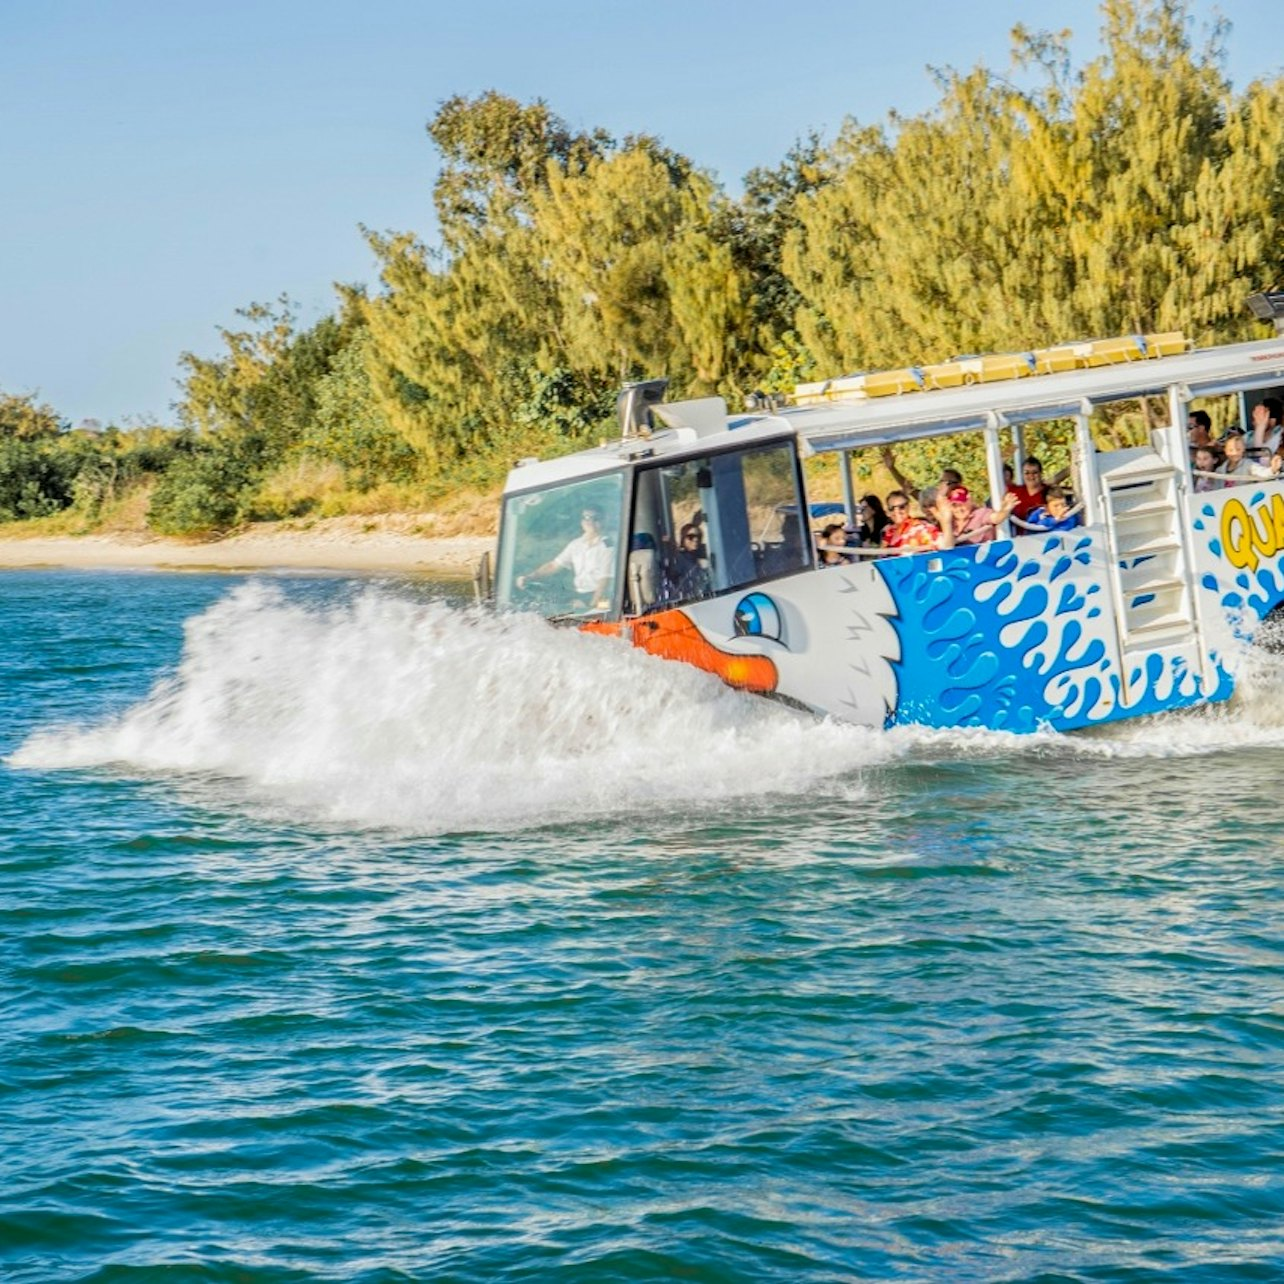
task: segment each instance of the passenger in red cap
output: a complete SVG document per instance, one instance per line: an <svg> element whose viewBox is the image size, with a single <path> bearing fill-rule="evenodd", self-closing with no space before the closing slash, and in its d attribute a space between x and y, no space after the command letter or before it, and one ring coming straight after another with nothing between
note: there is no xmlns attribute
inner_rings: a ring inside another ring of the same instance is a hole
<svg viewBox="0 0 1284 1284"><path fill-rule="evenodd" d="M1005 496L998 510L974 503L967 488L959 486L949 491L947 497L952 511L956 543L961 544L985 542L996 538L997 527L1011 515L1018 503L1018 497L1009 491Z"/></svg>

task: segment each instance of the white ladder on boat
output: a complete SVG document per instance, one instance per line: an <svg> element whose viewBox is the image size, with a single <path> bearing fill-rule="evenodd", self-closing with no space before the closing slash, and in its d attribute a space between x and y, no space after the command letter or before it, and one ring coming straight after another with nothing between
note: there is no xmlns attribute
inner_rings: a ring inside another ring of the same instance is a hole
<svg viewBox="0 0 1284 1284"><path fill-rule="evenodd" d="M1116 617L1126 700L1144 686L1144 656L1159 649L1180 651L1191 669L1208 682L1212 677L1196 611L1189 534L1184 523L1178 470L1150 447L1136 447L1097 455L1098 475L1116 605Z"/></svg>

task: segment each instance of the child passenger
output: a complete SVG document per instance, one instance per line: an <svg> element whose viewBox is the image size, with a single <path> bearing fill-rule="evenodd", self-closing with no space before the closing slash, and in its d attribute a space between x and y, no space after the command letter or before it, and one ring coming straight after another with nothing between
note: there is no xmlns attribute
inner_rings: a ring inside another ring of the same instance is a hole
<svg viewBox="0 0 1284 1284"><path fill-rule="evenodd" d="M1199 475L1213 473L1217 468L1217 460L1214 452L1210 446L1200 446L1194 450L1193 467L1195 473L1193 489L1195 493L1202 493L1221 488L1222 483L1209 476Z"/></svg>
<svg viewBox="0 0 1284 1284"><path fill-rule="evenodd" d="M820 533L818 545L821 566L846 565L850 559L840 551L846 544L846 532L844 523L836 522L825 526Z"/></svg>
<svg viewBox="0 0 1284 1284"><path fill-rule="evenodd" d="M1047 531L1061 531L1075 529L1080 523L1080 515L1077 511L1072 513L1070 497L1061 487L1053 486L1047 488L1044 495L1045 504L1031 511L1025 520L1028 526Z"/></svg>

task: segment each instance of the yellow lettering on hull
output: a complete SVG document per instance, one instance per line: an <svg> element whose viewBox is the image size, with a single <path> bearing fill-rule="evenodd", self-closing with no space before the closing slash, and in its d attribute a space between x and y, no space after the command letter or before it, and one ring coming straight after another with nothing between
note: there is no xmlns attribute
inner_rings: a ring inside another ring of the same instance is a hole
<svg viewBox="0 0 1284 1284"><path fill-rule="evenodd" d="M1275 557L1284 547L1284 496L1275 494L1252 513L1240 499L1231 498L1221 512L1221 538L1227 559L1235 568L1255 571L1262 560Z"/></svg>

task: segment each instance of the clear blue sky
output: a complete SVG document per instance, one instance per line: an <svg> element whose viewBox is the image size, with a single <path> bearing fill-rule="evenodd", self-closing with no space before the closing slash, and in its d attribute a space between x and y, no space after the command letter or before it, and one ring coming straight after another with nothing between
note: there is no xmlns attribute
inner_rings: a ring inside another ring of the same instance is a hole
<svg viewBox="0 0 1284 1284"><path fill-rule="evenodd" d="M158 0L0 0L0 390L36 394L69 420L171 420L180 352L217 353L217 326L234 322L237 307L290 294L308 323L333 306L333 281L375 282L375 266L356 225L413 230L431 239L435 156L423 128L443 98L495 88L526 102L540 96L575 127L651 133L716 173L732 191L749 168L777 163L795 140L814 128L830 138L846 116L877 122L891 109L917 114L936 99L927 66L1005 65L1013 23L1073 31L1079 61L1095 52L1099 16L1093 0L918 0L910 5L866 0L649 0L450 0L222 0L217 5ZM1284 55L1284 5L1278 0L1228 0L1230 73L1237 87L1277 72ZM1201 23L1213 12L1206 0L1195 0Z"/></svg>

